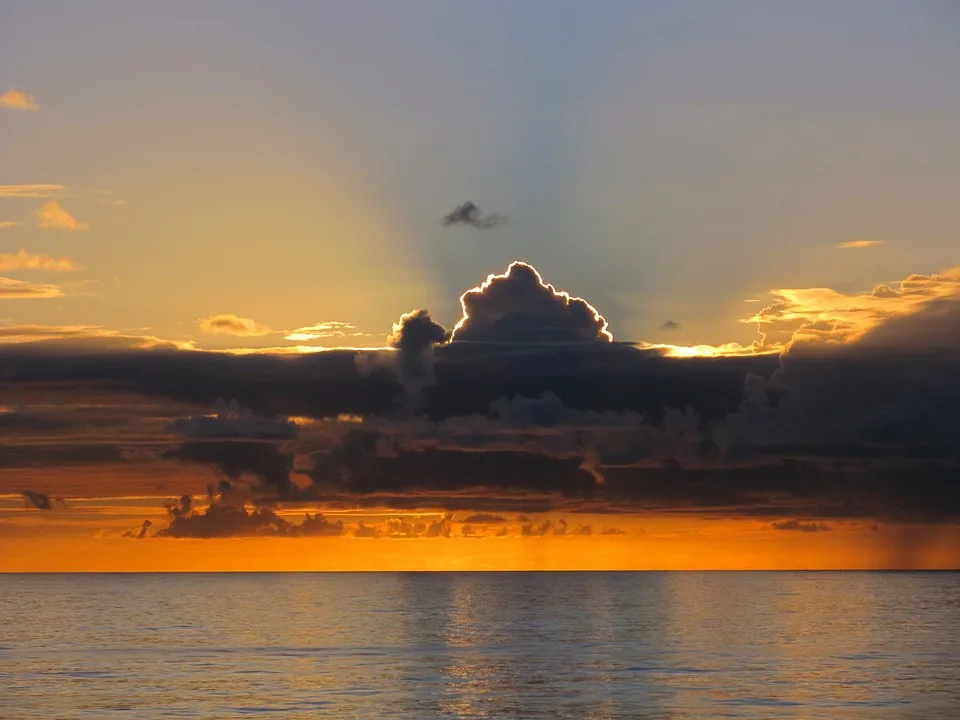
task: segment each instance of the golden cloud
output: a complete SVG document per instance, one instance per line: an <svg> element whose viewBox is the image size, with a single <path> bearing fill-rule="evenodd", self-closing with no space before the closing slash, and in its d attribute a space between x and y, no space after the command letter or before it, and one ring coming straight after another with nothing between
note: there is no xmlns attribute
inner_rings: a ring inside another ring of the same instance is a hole
<svg viewBox="0 0 960 720"><path fill-rule="evenodd" d="M0 229L5 229L15 227L20 225L20 222L16 221L0 221Z"/></svg>
<svg viewBox="0 0 960 720"><path fill-rule="evenodd" d="M20 185L0 185L0 197L13 198L43 198L61 196L69 189L65 186L54 184L22 184Z"/></svg>
<svg viewBox="0 0 960 720"><path fill-rule="evenodd" d="M70 258L66 257L57 258L42 254L29 254L22 248L16 253L0 253L0 271L23 270L40 270L56 272L66 272L75 271L79 269Z"/></svg>
<svg viewBox="0 0 960 720"><path fill-rule="evenodd" d="M45 229L58 229L74 231L85 230L89 229L89 225L76 219L68 212L55 200L51 200L44 204L35 214L38 226Z"/></svg>
<svg viewBox="0 0 960 720"><path fill-rule="evenodd" d="M0 107L22 111L36 111L41 108L36 102L34 97L12 88L0 95Z"/></svg>
<svg viewBox="0 0 960 720"><path fill-rule="evenodd" d="M207 316L197 322L204 332L216 334L223 334L244 337L253 337L269 335L276 331L271 328L252 319L242 317L229 313Z"/></svg>
<svg viewBox="0 0 960 720"><path fill-rule="evenodd" d="M877 247L887 245L886 241L880 240L859 240L857 241L852 241L844 242L834 246L835 249L863 249L873 247Z"/></svg>
<svg viewBox="0 0 960 720"><path fill-rule="evenodd" d="M913 274L901 281L897 287L885 284L877 285L870 291L857 294L845 294L829 288L782 289L770 291L776 301L740 322L756 324L763 338L756 345L764 350L785 349L798 342L815 342L829 344L844 344L856 341L866 332L891 319L915 314L934 301L960 298L960 265L931 275Z"/></svg>
<svg viewBox="0 0 960 720"><path fill-rule="evenodd" d="M8 278L0 277L0 299L42 299L60 297L63 293L57 285L20 281Z"/></svg>
<svg viewBox="0 0 960 720"><path fill-rule="evenodd" d="M35 342L61 342L76 347L89 347L93 349L148 349L160 347L173 348L181 350L195 350L195 345L191 342L169 341L152 336L131 335L116 331L106 329L101 326L83 325L50 326L46 325L20 325L0 324L0 344L17 344ZM0 286L0 296L2 296L2 286Z"/></svg>
<svg viewBox="0 0 960 720"><path fill-rule="evenodd" d="M309 326L298 328L285 335L286 340L301 342L324 338L349 336L354 337L358 337L364 334L357 332L355 326L349 323L336 321L328 321Z"/></svg>

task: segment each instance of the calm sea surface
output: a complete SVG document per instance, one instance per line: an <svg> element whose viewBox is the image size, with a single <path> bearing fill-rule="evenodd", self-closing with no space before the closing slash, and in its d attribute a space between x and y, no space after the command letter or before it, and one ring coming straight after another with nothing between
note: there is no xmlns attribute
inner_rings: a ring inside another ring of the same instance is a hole
<svg viewBox="0 0 960 720"><path fill-rule="evenodd" d="M960 718L960 573L677 573L582 573L50 575L0 575L0 719L15 720L66 718L390 718Z"/></svg>

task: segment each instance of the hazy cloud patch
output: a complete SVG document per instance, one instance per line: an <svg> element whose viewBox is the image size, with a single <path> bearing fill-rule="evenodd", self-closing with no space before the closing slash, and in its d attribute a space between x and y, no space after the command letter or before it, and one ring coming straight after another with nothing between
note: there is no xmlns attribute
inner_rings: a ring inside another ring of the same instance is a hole
<svg viewBox="0 0 960 720"><path fill-rule="evenodd" d="M78 220L74 217L55 200L50 200L34 213L38 227L45 229L50 229L72 231L79 231L88 230L90 226L86 223Z"/></svg>
<svg viewBox="0 0 960 720"><path fill-rule="evenodd" d="M0 277L0 299L45 299L61 297L64 293L57 285L16 280L10 278Z"/></svg>
<svg viewBox="0 0 960 720"><path fill-rule="evenodd" d="M244 337L256 337L268 335L274 332L273 329L250 318L241 317L231 313L213 315L200 319L198 323L202 331L213 334L223 334Z"/></svg>
<svg viewBox="0 0 960 720"><path fill-rule="evenodd" d="M36 111L40 109L40 105L36 101L34 97L14 88L10 88L0 95L0 108L5 108L20 111Z"/></svg>
<svg viewBox="0 0 960 720"><path fill-rule="evenodd" d="M43 254L32 254L21 248L17 253L0 253L0 271L31 270L39 270L55 272L70 272L80 270L68 256L58 258Z"/></svg>

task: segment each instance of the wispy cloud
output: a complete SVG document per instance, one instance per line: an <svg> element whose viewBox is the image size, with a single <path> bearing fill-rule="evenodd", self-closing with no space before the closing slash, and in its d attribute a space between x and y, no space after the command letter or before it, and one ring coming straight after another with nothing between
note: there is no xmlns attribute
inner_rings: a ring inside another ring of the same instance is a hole
<svg viewBox="0 0 960 720"><path fill-rule="evenodd" d="M34 97L16 89L10 88L0 96L0 107L5 108L22 111L36 111L40 109Z"/></svg>
<svg viewBox="0 0 960 720"><path fill-rule="evenodd" d="M6 229L18 226L22 223L17 221L0 221L0 229Z"/></svg>
<svg viewBox="0 0 960 720"><path fill-rule="evenodd" d="M42 254L31 254L21 248L17 253L0 253L0 271L23 270L40 270L56 272L71 272L79 269L70 258L66 257L57 258Z"/></svg>
<svg viewBox="0 0 960 720"><path fill-rule="evenodd" d="M58 286L51 284L29 282L0 277L0 299L42 299L60 297L63 293Z"/></svg>
<svg viewBox="0 0 960 720"><path fill-rule="evenodd" d="M880 240L858 240L856 241L852 241L844 242L834 246L835 249L862 249L887 245L886 241Z"/></svg>
<svg viewBox="0 0 960 720"><path fill-rule="evenodd" d="M117 195L113 190L105 189L98 189L92 188L88 190L95 198L98 202L109 205L118 206L126 205L127 201L117 196Z"/></svg>
<svg viewBox="0 0 960 720"><path fill-rule="evenodd" d="M249 337L264 336L273 333L273 329L252 319L238 316L231 313L227 313L209 316L201 319L198 323L201 329L206 333L233 335L243 337Z"/></svg>
<svg viewBox="0 0 960 720"><path fill-rule="evenodd" d="M83 325L54 326L42 325L15 325L0 323L0 344L45 343L58 345L66 349L76 350L86 348L101 351L135 349L167 348L188 351L196 349L192 342L166 340L148 335L129 334L123 331L109 330L101 326Z"/></svg>
<svg viewBox="0 0 960 720"><path fill-rule="evenodd" d="M17 185L0 185L0 198L42 198L62 196L70 189L66 186L55 184L21 184Z"/></svg>
<svg viewBox="0 0 960 720"><path fill-rule="evenodd" d="M85 230L89 229L89 225L76 219L55 200L51 200L44 204L35 214L38 226L45 229L58 229L74 231Z"/></svg>
<svg viewBox="0 0 960 720"><path fill-rule="evenodd" d="M350 323L337 321L328 321L319 323L309 326L298 328L285 335L286 340L303 342L318 339L334 337L347 337L345 336L358 337L364 335L364 333L356 332L356 327Z"/></svg>

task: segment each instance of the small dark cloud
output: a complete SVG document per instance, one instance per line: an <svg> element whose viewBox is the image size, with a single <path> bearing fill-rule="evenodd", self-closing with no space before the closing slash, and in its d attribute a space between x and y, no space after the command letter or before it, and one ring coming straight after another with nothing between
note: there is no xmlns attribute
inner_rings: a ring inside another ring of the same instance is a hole
<svg viewBox="0 0 960 720"><path fill-rule="evenodd" d="M819 532L830 531L831 527L825 523L806 521L794 519L789 520L777 521L771 524L772 529L783 531L812 532Z"/></svg>
<svg viewBox="0 0 960 720"><path fill-rule="evenodd" d="M141 524L140 528L132 530L124 531L122 538L135 539L139 540L147 537L147 532L152 525L152 521L145 519Z"/></svg>
<svg viewBox="0 0 960 720"><path fill-rule="evenodd" d="M669 331L681 329L681 323L670 319L669 320L664 321L660 327L661 330Z"/></svg>
<svg viewBox="0 0 960 720"><path fill-rule="evenodd" d="M452 226L461 224L471 226L478 229L492 229L508 221L506 217L494 213L483 215L480 209L473 202L467 201L457 207L451 212L443 217L443 226Z"/></svg>
<svg viewBox="0 0 960 720"><path fill-rule="evenodd" d="M419 309L403 315L393 328L393 332L389 339L389 344L397 350L397 366L400 380L412 405L419 405L423 388L433 383L433 367L435 362L434 347L446 341L448 334L442 326L432 320L427 310Z"/></svg>
<svg viewBox="0 0 960 720"><path fill-rule="evenodd" d="M23 498L27 501L28 505L39 510L51 510L55 507L66 507L66 503L61 498L51 498L48 494L41 492L35 492L31 490L25 490L22 494Z"/></svg>
<svg viewBox="0 0 960 720"><path fill-rule="evenodd" d="M505 518L497 514L485 513L479 513L468 516L464 520L465 523L478 524L488 524L501 523L505 522Z"/></svg>
<svg viewBox="0 0 960 720"><path fill-rule="evenodd" d="M597 534L607 536L619 536L627 534L625 531L619 528L615 527L605 528Z"/></svg>
<svg viewBox="0 0 960 720"><path fill-rule="evenodd" d="M185 495L167 504L169 525L156 533L156 537L189 538L205 538L253 536L296 537L320 537L339 536L344 533L343 523L339 521L332 522L320 513L313 514L306 513L301 523L293 523L284 519L268 508L263 507L248 509L241 498L234 493L232 486L228 481L220 484L220 492L211 496L208 506L201 510L195 504L191 496ZM145 522L138 537L142 537L149 525Z"/></svg>

